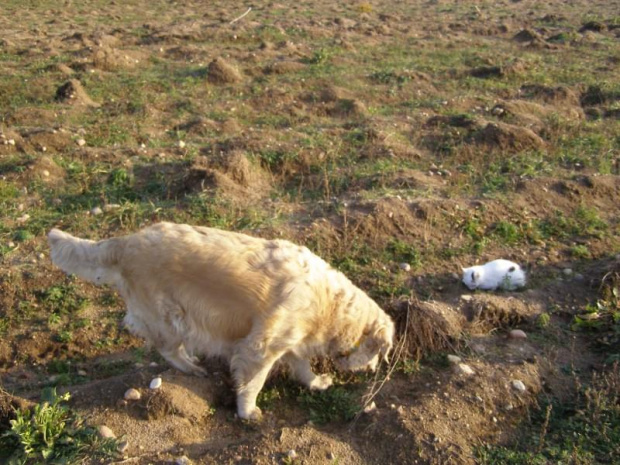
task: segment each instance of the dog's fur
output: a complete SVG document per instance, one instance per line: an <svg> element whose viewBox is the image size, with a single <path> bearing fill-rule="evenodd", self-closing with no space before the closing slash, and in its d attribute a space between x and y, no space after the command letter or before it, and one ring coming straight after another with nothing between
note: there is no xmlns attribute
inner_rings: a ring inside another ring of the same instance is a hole
<svg viewBox="0 0 620 465"><path fill-rule="evenodd" d="M316 355L330 355L338 368L346 370L376 369L380 356L387 360L394 336L394 324L388 315L371 299L345 277L307 249L282 240L266 240L216 229L159 222L132 235L95 242L76 238L55 228L48 235L52 261L63 270L95 283L114 285L128 305L125 323L129 330L153 344L171 365L187 373L202 375L207 372L197 364L196 355L221 356L229 360L237 388L238 417L255 420L261 416L255 400L272 366L278 359L288 364L294 377L311 389L327 389L332 383L330 376L313 374L309 360Z"/></svg>

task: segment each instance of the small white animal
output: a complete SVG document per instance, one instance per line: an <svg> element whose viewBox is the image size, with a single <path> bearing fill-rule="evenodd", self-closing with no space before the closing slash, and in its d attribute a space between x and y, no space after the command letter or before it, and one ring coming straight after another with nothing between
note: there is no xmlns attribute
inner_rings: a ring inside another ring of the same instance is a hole
<svg viewBox="0 0 620 465"><path fill-rule="evenodd" d="M524 270L517 264L511 261L502 259L497 259L483 265L479 265L461 269L463 272L462 282L470 289L494 290L498 288L509 290L513 290L525 286L526 278Z"/></svg>
<svg viewBox="0 0 620 465"><path fill-rule="evenodd" d="M203 375L207 372L198 363L196 356L219 356L228 360L236 383L238 415L244 419L259 419L260 413L256 399L272 366L280 360L289 366L292 376L310 389L325 390L332 384L331 376L314 374L311 364L312 357L324 355L331 357L339 369L353 371L366 369L375 370L381 358L386 359L392 347L395 327L390 317L369 297L343 275L307 249L283 240L268 240L216 229L160 222L131 235L96 242L79 239L54 228L48 235L52 261L63 270L95 283L114 285L127 304L125 323L129 330L151 342L172 366L187 373Z"/></svg>

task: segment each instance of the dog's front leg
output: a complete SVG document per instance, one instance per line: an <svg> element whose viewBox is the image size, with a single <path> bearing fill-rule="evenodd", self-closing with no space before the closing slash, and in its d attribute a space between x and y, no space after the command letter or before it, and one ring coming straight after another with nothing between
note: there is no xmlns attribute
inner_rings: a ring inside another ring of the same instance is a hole
<svg viewBox="0 0 620 465"><path fill-rule="evenodd" d="M324 390L328 388L334 383L330 376L325 374L317 375L312 371L311 365L309 360L297 357L297 356L289 352L283 359L289 366L293 377L311 390Z"/></svg>
<svg viewBox="0 0 620 465"><path fill-rule="evenodd" d="M262 415L261 411L256 405L256 400L258 395L264 384L269 372L277 360L283 355L282 351L275 353L267 353L260 344L250 343L246 340L238 345L231 359L231 370L235 379L237 388L237 410L239 418L250 420L259 420Z"/></svg>
<svg viewBox="0 0 620 465"><path fill-rule="evenodd" d="M189 355L184 347L183 343L177 343L173 344L171 343L157 348L161 355L175 368L185 373L197 376L206 376L207 372L205 369L197 365L198 359Z"/></svg>

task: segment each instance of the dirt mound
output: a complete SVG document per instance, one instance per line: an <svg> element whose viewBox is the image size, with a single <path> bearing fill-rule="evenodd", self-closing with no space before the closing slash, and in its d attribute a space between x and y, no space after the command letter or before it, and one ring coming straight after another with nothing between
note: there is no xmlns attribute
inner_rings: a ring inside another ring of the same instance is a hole
<svg viewBox="0 0 620 465"><path fill-rule="evenodd" d="M279 61L270 65L265 68L264 72L268 74L285 74L298 72L304 70L308 66L303 63L295 61Z"/></svg>
<svg viewBox="0 0 620 465"><path fill-rule="evenodd" d="M520 43L524 43L531 42L535 40L540 40L542 36L535 31L531 29L526 28L521 30L515 36L514 34L513 40Z"/></svg>
<svg viewBox="0 0 620 465"><path fill-rule="evenodd" d="M485 334L493 330L500 328L511 328L523 323L533 323L536 317L545 311L544 303L537 302L530 304L518 294L512 295L496 295L488 293L486 294L479 294L462 296L459 303L458 309L461 314L465 315L470 323L468 327L470 331L480 334Z"/></svg>
<svg viewBox="0 0 620 465"><path fill-rule="evenodd" d="M207 70L207 77L208 81L214 84L233 84L241 81L242 77L239 71L234 67L222 58L218 57L209 63Z"/></svg>
<svg viewBox="0 0 620 465"><path fill-rule="evenodd" d="M130 69L135 67L140 62L139 58L135 56L135 53L131 53L126 51L122 51L108 46L99 46L94 49L91 59L94 67L104 71L115 71L123 69Z"/></svg>
<svg viewBox="0 0 620 465"><path fill-rule="evenodd" d="M521 87L519 92L524 98L537 99L549 104L560 106L580 107L580 102L579 95L573 90L565 86L552 87L538 84L529 84Z"/></svg>
<svg viewBox="0 0 620 465"><path fill-rule="evenodd" d="M333 105L326 111L330 116L341 117L357 117L357 118L366 116L368 112L366 105L358 99L339 99L333 103Z"/></svg>
<svg viewBox="0 0 620 465"><path fill-rule="evenodd" d="M63 183L66 175L64 169L56 164L53 159L47 156L43 156L38 158L29 166L28 177L32 180L36 179L50 185L59 185Z"/></svg>
<svg viewBox="0 0 620 465"><path fill-rule="evenodd" d="M557 106L553 105L549 105L523 100L516 99L516 100L503 101L499 103L491 110L492 114L497 115L503 118L507 117L519 125L530 128L537 132L542 130L547 124L543 121L555 114L557 114L571 121L578 121L584 119L585 115L582 109L578 107L563 105Z"/></svg>
<svg viewBox="0 0 620 465"><path fill-rule="evenodd" d="M476 135L477 143L502 150L509 150L516 151L532 149L533 150L543 149L546 145L545 141L533 131L531 129L514 125L503 123L489 123L481 130Z"/></svg>
<svg viewBox="0 0 620 465"><path fill-rule="evenodd" d="M59 87L56 92L55 97L57 101L69 104L74 106L95 107L99 107L100 105L92 100L85 91L80 81L76 79L72 79Z"/></svg>

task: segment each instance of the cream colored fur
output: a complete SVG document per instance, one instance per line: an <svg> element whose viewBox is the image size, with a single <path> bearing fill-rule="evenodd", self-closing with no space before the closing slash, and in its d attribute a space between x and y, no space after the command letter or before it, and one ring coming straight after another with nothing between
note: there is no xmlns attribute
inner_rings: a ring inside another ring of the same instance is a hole
<svg viewBox="0 0 620 465"><path fill-rule="evenodd" d="M236 382L238 415L244 419L260 418L260 411L256 406L256 399L274 362L281 360L288 364L294 377L311 389L326 389L333 383L328 375L314 375L309 360L318 354L333 357L338 368L346 370L375 369L380 356L386 357L392 345L395 324L372 300L343 275L307 249L282 240L267 240L215 229L168 223L160 223L128 236L95 242L76 238L55 228L48 235L52 261L63 270L98 284L114 285L128 305L125 323L129 330L153 344L172 366L187 373L202 375L207 372L198 365L196 356L221 356L230 361L231 370Z"/></svg>

